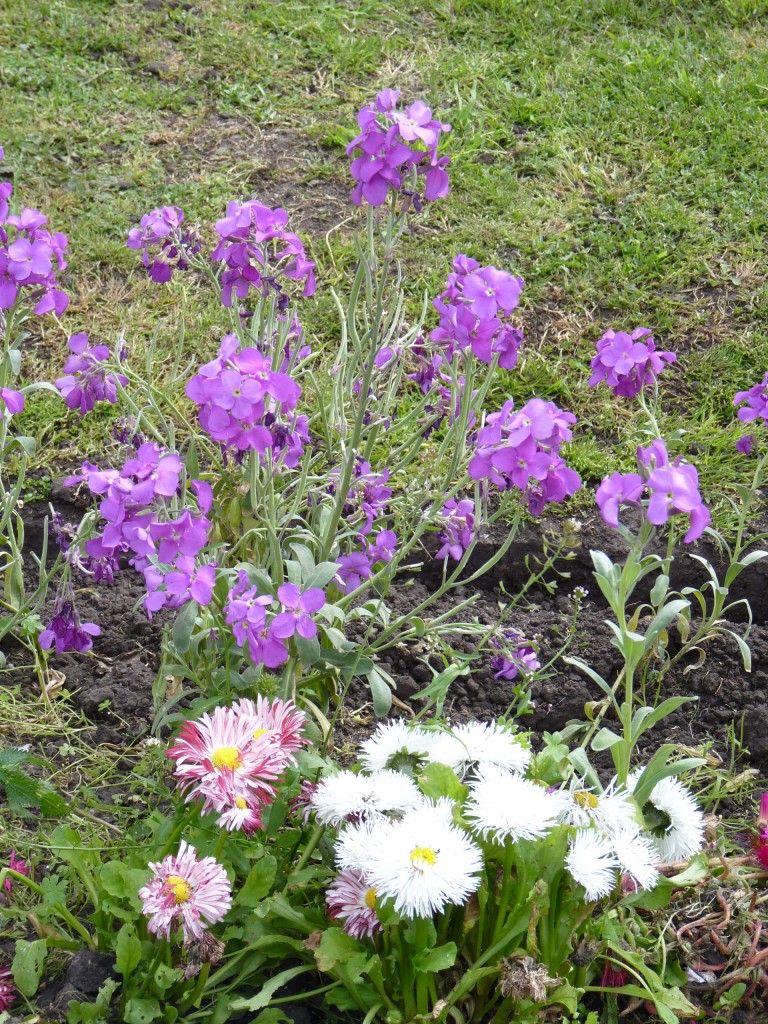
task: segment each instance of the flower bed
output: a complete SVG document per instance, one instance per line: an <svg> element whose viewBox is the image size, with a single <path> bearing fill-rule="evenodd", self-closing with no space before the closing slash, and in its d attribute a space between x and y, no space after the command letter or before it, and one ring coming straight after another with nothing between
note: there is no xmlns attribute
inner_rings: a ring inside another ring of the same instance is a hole
<svg viewBox="0 0 768 1024"><path fill-rule="evenodd" d="M681 921L668 950L662 916L682 914L696 892L757 885L765 878L768 799L762 800L752 852L722 837L701 806L722 803L730 778L705 747L680 736L693 680L735 653L748 673L751 640L765 641L765 623L755 627L746 597L763 570L754 510L768 456L760 455L768 378L734 395L739 421L756 425L736 442L746 458L756 448L752 487L735 487L732 534L717 533L680 436L661 437L658 410L676 354L658 351L648 328L605 332L592 359L590 385L640 406L645 421L633 472L608 474L594 492L600 531L559 517L531 543L520 531L584 490L567 457L577 417L535 394L521 404L494 401L525 342L514 320L523 280L459 253L441 293L414 321L396 255L414 219L449 190L444 125L420 100L404 108L396 91L386 90L358 114L359 133L349 145L355 204L366 208L349 293L331 292L340 316L337 343L318 348L300 326L301 307L317 290L316 269L283 209L234 200L210 231L173 205L153 210L127 235L153 282L168 287L205 286L221 299L223 337L212 359L179 343L159 383L155 339L141 368L122 339L110 349L77 333L56 389L69 407L87 416L99 402L119 405L124 414L99 465L86 461L64 484L91 507L77 523L57 514L43 530L32 581L18 501L34 439L16 435L13 420L42 381L17 388L25 321L67 308L57 275L66 268L67 242L36 210L9 213L10 187L1 192L0 307L4 310L0 448L20 469L0 490L5 581L0 635L30 655L47 694L53 665L108 665L105 675L144 664L153 686L83 686L80 701L94 718L119 718L123 703L133 722L149 721L169 763L128 780L148 808L133 821L127 850L74 826L78 795L68 807L34 770L46 767L19 747L4 750L0 776L13 809L63 819L51 834L52 863L15 858L0 874L16 942L0 1005L42 994L64 955L99 954L106 969L92 1001L61 988L56 1005L68 1021L280 1021L296 1000L354 1022L599 1020L642 1007L669 1023L699 1015L693 956ZM710 1008L758 1004L767 986L756 896L743 921L748 953L704 969ZM351 758L337 747L357 705L384 717L410 696L416 721L380 724ZM122 626L133 647L106 656L106 622L96 612L114 585L122 617L132 590L148 627ZM766 710L755 697L747 735L760 740ZM695 543L692 574L682 552Z"/></svg>

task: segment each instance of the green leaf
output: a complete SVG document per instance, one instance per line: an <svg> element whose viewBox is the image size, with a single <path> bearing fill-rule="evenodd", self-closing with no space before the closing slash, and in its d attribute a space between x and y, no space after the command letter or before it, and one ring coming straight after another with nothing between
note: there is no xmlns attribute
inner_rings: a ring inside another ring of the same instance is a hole
<svg viewBox="0 0 768 1024"><path fill-rule="evenodd" d="M152 1022L162 1018L163 1014L158 1000L153 998L143 998L133 997L127 1001L124 1013L124 1021L128 1024L152 1024Z"/></svg>
<svg viewBox="0 0 768 1024"><path fill-rule="evenodd" d="M456 961L457 947L453 941L431 949L424 949L414 955L412 961L415 970L419 972L438 972L452 967Z"/></svg>
<svg viewBox="0 0 768 1024"><path fill-rule="evenodd" d="M99 877L104 890L110 895L116 898L127 901L130 906L137 910L141 908L142 903L138 895L139 890L146 884L148 876L147 869L130 868L123 861L113 860L104 864L100 870Z"/></svg>
<svg viewBox="0 0 768 1024"><path fill-rule="evenodd" d="M236 905L248 908L255 908L270 892L276 876L277 862L270 854L256 862L238 893L234 901Z"/></svg>
<svg viewBox="0 0 768 1024"><path fill-rule="evenodd" d="M608 749L623 741L622 737L606 727L602 727L598 732L593 739L591 745L592 749L596 751L600 751Z"/></svg>
<svg viewBox="0 0 768 1024"><path fill-rule="evenodd" d="M320 562L307 577L304 586L305 589L316 588L324 588L331 581L340 568L336 562Z"/></svg>
<svg viewBox="0 0 768 1024"><path fill-rule="evenodd" d="M388 713L392 705L392 690L380 672L372 665L370 670L365 674L371 690L374 714L378 717L382 717Z"/></svg>
<svg viewBox="0 0 768 1024"><path fill-rule="evenodd" d="M437 799L444 797L449 797L454 800L463 802L468 791L467 787L461 783L452 769L441 763L435 762L427 765L417 779L419 787L426 797Z"/></svg>
<svg viewBox="0 0 768 1024"><path fill-rule="evenodd" d="M47 939L39 939L30 942L19 938L16 943L15 953L12 965L12 972L15 983L21 994L29 998L35 995L43 972L45 959L47 951Z"/></svg>
<svg viewBox="0 0 768 1024"><path fill-rule="evenodd" d="M345 964L355 958L362 957L364 963L366 955L365 950L361 943L338 927L331 927L324 931L319 945L315 953L318 969L323 972L330 972L339 964Z"/></svg>
<svg viewBox="0 0 768 1024"><path fill-rule="evenodd" d="M177 615L171 631L172 641L178 653L183 655L188 652L191 644L192 635L195 625L198 612L198 604L193 601L188 601Z"/></svg>
<svg viewBox="0 0 768 1024"><path fill-rule="evenodd" d="M116 966L119 973L126 977L130 975L140 963L142 958L142 944L138 937L132 924L128 923L120 927L115 944Z"/></svg>
<svg viewBox="0 0 768 1024"><path fill-rule="evenodd" d="M286 984L293 978L312 969L304 964L297 967L289 968L275 975L265 982L257 995L248 999L242 998L233 998L230 1003L230 1010L234 1012L259 1010L267 1006L272 997L277 990Z"/></svg>
<svg viewBox="0 0 768 1024"><path fill-rule="evenodd" d="M305 638L295 633L294 641L299 659L303 665L308 667L313 665L322 660L322 651L317 637Z"/></svg>
<svg viewBox="0 0 768 1024"><path fill-rule="evenodd" d="M650 600L653 605L657 606L662 602L668 591L670 580L669 576L661 573L657 578L650 592Z"/></svg>
<svg viewBox="0 0 768 1024"><path fill-rule="evenodd" d="M182 980L184 972L178 968L174 968L162 963L155 969L152 981L154 989L162 996L171 988Z"/></svg>

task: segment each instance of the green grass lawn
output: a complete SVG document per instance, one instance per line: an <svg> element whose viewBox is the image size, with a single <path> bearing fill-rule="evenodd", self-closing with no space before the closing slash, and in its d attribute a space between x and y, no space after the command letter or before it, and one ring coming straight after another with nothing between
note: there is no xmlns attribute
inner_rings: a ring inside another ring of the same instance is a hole
<svg viewBox="0 0 768 1024"><path fill-rule="evenodd" d="M64 360L66 335L80 330L109 343L121 332L138 355L154 330L170 343L178 331L179 295L150 283L124 237L144 212L162 203L182 204L192 222L217 218L230 198L255 198L285 207L319 265L321 288L302 314L309 331L333 339L336 313L323 284L342 288L353 257L351 233L360 216L347 200L351 186L343 146L354 134L356 111L384 86L400 87L407 101L423 96L441 119L450 121L451 194L431 208L403 248L416 309L425 289L435 296L457 251L510 270L526 279L520 314L526 334L525 356L509 380L509 393L523 401L534 392L576 412L581 422L569 461L591 482L632 458L632 446L617 437L635 423L634 413L586 387L592 346L606 329L649 326L659 346L677 351L680 362L665 375L667 428L686 428L689 457L699 465L704 484L726 486L745 472L732 448L736 433L717 434L733 421L732 394L760 380L768 365L765 154L768 150L768 3L757 0L459 0L452 4L426 0L257 0L118 0L8 0L0 9L1 140L19 201L42 208L70 238L71 265L64 285L73 298L60 326L49 318L35 322L25 373L55 377ZM110 410L86 421L86 429L51 396L35 396L21 425L42 438L45 461L70 465L97 448ZM221 311L192 296L191 345L212 354L223 329Z"/></svg>

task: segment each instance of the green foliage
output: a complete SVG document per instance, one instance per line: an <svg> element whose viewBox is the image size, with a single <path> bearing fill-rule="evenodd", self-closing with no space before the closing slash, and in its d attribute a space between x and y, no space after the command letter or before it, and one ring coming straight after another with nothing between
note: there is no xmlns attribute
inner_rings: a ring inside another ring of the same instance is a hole
<svg viewBox="0 0 768 1024"><path fill-rule="evenodd" d="M28 815L32 811L37 811L45 817L59 817L66 813L67 805L65 801L45 779L37 778L30 775L25 766L30 765L45 767L45 762L27 751L16 748L0 749L0 787L3 791L9 809L13 814Z"/></svg>

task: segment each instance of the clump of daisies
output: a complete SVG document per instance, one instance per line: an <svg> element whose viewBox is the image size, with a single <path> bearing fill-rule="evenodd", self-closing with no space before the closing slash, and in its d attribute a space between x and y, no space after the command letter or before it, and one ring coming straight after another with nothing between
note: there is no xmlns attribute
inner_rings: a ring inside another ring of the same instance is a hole
<svg viewBox="0 0 768 1024"><path fill-rule="evenodd" d="M203 811L217 814L217 824L230 831L239 830L252 834L261 828L263 811L275 798L277 787L289 766L295 763L295 753L309 742L303 734L307 718L293 703L277 699L271 702L260 695L256 701L241 699L230 707L220 706L201 715L198 720L185 722L166 756L175 762L174 773L186 802L201 802Z"/></svg>
<svg viewBox="0 0 768 1024"><path fill-rule="evenodd" d="M587 780L572 773L558 781L544 780L527 738L507 722L471 723L448 729L410 725L400 720L383 723L362 745L356 767L324 776L309 799L318 823L332 831L336 873L325 896L328 915L351 936L384 952L410 942L408 956L420 963L413 936L450 936L457 948L445 957L472 963L493 947L496 959L524 951L539 958L547 951L546 969L559 985L576 983L570 956L588 927L592 943L607 917L584 909L604 900L621 901L627 894L655 888L664 864L685 860L702 848L703 814L678 778L660 778L641 807L632 793L643 770L634 773L625 787L615 778L601 787L590 770ZM556 925L537 908L543 895L558 908ZM389 979L390 986L407 985L409 977ZM543 998L557 1003L557 988Z"/></svg>

